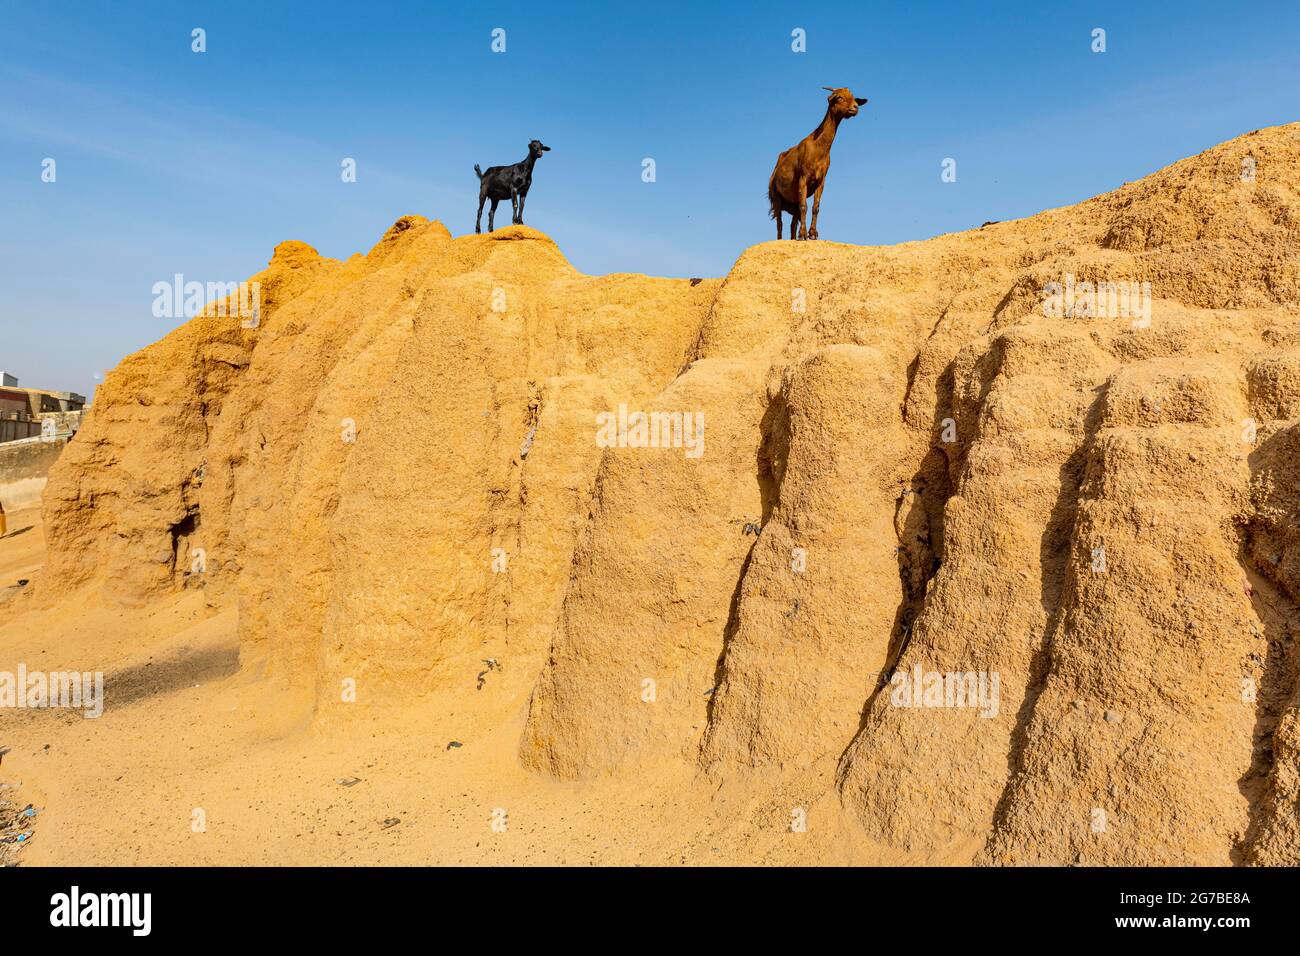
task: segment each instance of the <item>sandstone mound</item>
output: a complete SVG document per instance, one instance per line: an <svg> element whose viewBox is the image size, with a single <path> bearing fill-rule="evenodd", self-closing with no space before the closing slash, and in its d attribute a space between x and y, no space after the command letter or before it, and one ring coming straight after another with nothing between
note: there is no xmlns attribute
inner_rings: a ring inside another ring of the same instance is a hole
<svg viewBox="0 0 1300 956"><path fill-rule="evenodd" d="M367 255L329 261L299 242L281 245L263 274L260 326L205 314L122 363L96 395L93 414L51 474L44 507L51 554L30 602L68 601L71 593L138 603L179 587L203 586L212 604L238 603L243 663L316 691L321 719L341 719L348 687L362 706L411 702L438 691L470 661L495 657L528 696L519 759L538 772L579 779L661 759L694 762L710 779L823 780L871 838L917 855L962 845L983 863L1300 863L1300 611L1300 124L1250 133L1089 202L970 232L887 248L769 241L747 250L722 281L580 275L546 236L522 226L460 239L418 216L401 219ZM704 447L601 447L598 415L640 412L703 414ZM982 706L899 706L899 675L967 675L998 693Z"/></svg>

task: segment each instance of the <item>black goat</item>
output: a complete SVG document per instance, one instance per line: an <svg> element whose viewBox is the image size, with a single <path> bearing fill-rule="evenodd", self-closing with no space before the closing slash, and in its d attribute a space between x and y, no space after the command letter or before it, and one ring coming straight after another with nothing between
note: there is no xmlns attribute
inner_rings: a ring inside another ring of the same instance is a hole
<svg viewBox="0 0 1300 956"><path fill-rule="evenodd" d="M491 198L491 207L489 213L489 232L493 231L495 213L499 200L511 199L513 212L512 223L522 225L525 199L531 185L533 167L543 151L550 151L549 147L535 139L529 142L529 154L526 159L513 165L491 167L484 173L477 163L474 168L480 182L480 194L475 233L481 233L481 218L484 202Z"/></svg>

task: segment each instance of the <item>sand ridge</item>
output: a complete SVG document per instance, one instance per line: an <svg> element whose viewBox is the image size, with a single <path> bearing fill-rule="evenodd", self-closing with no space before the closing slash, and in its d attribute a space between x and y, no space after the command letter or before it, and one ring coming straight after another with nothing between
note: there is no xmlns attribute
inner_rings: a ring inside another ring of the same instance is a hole
<svg viewBox="0 0 1300 956"><path fill-rule="evenodd" d="M367 254L332 261L301 242L282 243L257 281L264 297L257 327L205 314L120 363L50 476L41 514L48 550L31 586L0 607L0 663L39 656L102 669L123 694L92 727L40 713L11 719L15 766L50 804L27 860L178 862L925 862L1003 864L1296 863L1300 695L1296 447L1300 434L1300 123L1250 133L1075 206L892 248L767 241L745 251L724 279L581 275L547 236L524 226L463 238L418 215L401 218ZM599 416L620 409L703 416L704 454L597 440ZM898 706L894 673L997 675L998 707ZM208 833L190 835L194 809L205 808Z"/></svg>

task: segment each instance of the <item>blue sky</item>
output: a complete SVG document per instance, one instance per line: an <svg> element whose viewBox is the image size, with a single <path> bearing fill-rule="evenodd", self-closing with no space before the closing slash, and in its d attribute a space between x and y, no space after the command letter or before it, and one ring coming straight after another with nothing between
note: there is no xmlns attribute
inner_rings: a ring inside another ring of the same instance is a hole
<svg viewBox="0 0 1300 956"><path fill-rule="evenodd" d="M815 128L825 108L824 85L846 85L871 102L839 131L819 225L823 239L872 245L919 239L1079 201L1252 129L1297 120L1300 106L1300 2L1030 2L503 4L416 2L0 2L0 365L27 385L90 392L102 372L180 323L152 315L153 284L178 272L195 281L236 281L263 269L276 242L298 238L337 258L366 250L403 213L439 218L457 235L472 231L478 187L471 167L514 163L534 136L554 147L539 163L526 214L582 271L716 277L749 245L775 237L764 193L775 156ZM357 182L341 182L342 158L357 160ZM190 51L194 27L206 29L207 53ZM940 181L941 162L957 160L957 182ZM491 30L506 30L506 53L491 52ZM1093 28L1106 29L1106 53L1091 52ZM57 182L40 181L44 158L57 161ZM791 51L793 29L806 30L807 52ZM642 182L644 157L656 161L657 181Z"/></svg>

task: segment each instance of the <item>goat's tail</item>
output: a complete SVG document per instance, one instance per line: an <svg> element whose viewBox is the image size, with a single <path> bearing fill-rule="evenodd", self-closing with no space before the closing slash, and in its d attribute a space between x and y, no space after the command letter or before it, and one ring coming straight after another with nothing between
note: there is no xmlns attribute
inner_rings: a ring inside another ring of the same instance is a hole
<svg viewBox="0 0 1300 956"><path fill-rule="evenodd" d="M477 176L480 180L483 178L483 173L481 169L479 164L475 164L474 169Z"/></svg>
<svg viewBox="0 0 1300 956"><path fill-rule="evenodd" d="M769 218L774 220L778 218L781 202L779 195L774 187L775 172L770 180L767 192L769 203Z"/></svg>

